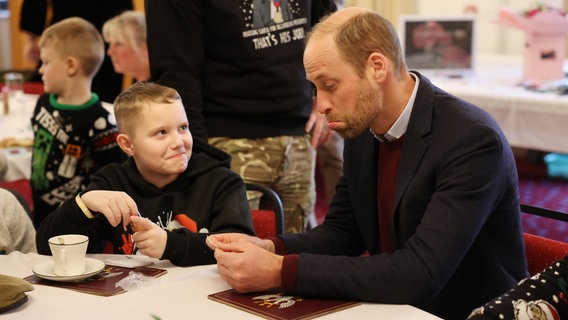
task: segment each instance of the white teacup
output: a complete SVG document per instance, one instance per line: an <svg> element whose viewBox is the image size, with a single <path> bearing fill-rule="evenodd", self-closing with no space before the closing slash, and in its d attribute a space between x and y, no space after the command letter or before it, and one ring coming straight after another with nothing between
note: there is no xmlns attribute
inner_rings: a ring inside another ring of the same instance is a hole
<svg viewBox="0 0 568 320"><path fill-rule="evenodd" d="M58 276L75 276L83 274L85 271L85 258L89 239L87 236L75 234L54 236L48 240L53 258L53 272Z"/></svg>

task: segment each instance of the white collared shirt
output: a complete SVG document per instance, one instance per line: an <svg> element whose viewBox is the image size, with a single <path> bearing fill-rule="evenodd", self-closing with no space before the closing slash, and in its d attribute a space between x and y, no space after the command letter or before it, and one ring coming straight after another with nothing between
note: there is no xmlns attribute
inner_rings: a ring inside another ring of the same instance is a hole
<svg viewBox="0 0 568 320"><path fill-rule="evenodd" d="M415 100L420 80L414 73L410 72L410 74L415 80L415 84L411 95L404 109L398 118L388 131L382 136L376 134L370 129L371 133L380 141L393 141L397 140L405 134L407 129L408 124Z"/></svg>

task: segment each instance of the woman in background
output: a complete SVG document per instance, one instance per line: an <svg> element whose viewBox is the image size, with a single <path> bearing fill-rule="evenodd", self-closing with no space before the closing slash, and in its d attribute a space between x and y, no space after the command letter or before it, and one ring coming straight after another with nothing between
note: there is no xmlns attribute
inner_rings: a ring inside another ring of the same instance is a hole
<svg viewBox="0 0 568 320"><path fill-rule="evenodd" d="M102 32L104 40L109 44L107 54L111 59L115 72L129 76L138 81L150 80L150 72L146 36L146 27L145 16L143 12L131 11L126 11L121 14L107 21L103 26Z"/></svg>

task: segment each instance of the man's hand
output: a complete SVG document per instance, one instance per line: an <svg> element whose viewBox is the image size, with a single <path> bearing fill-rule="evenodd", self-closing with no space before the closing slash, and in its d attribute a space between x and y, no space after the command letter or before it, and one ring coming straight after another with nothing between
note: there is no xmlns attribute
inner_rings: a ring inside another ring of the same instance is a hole
<svg viewBox="0 0 568 320"><path fill-rule="evenodd" d="M148 219L137 216L132 216L130 219L133 225L133 229L135 232L132 237L133 241L135 241L137 247L141 253L147 256L160 259L164 253L167 241L167 232L159 226Z"/></svg>
<svg viewBox="0 0 568 320"><path fill-rule="evenodd" d="M233 288L237 291L242 293L251 292L257 292L281 287L281 273L283 257L270 252L249 241L238 241L236 242L218 242L215 251L215 257L217 260L218 270L222 278Z"/></svg>
<svg viewBox="0 0 568 320"><path fill-rule="evenodd" d="M111 225L116 227L121 221L125 230L130 221L130 216L137 215L138 211L137 205L131 197L127 193L120 191L95 190L84 193L80 197L90 211L99 212L105 216Z"/></svg>
<svg viewBox="0 0 568 320"><path fill-rule="evenodd" d="M314 148L317 148L318 146L328 142L331 138L332 131L328 129L327 121L324 114L317 112L317 98L313 96L312 100L313 102L312 111L308 120L305 127L305 131L309 133L310 131L312 134L312 138L311 143Z"/></svg>
<svg viewBox="0 0 568 320"><path fill-rule="evenodd" d="M207 238L206 243L210 248L214 250L218 248L220 244L244 244L248 243L253 244L270 252L274 254L275 250L274 243L270 240L262 239L244 234L240 233L226 233L222 234L218 234L210 235Z"/></svg>
<svg viewBox="0 0 568 320"><path fill-rule="evenodd" d="M40 58L40 49L37 42L38 36L32 33L27 33L26 36L26 41L24 44L24 57L25 57L27 61L32 63L37 64Z"/></svg>

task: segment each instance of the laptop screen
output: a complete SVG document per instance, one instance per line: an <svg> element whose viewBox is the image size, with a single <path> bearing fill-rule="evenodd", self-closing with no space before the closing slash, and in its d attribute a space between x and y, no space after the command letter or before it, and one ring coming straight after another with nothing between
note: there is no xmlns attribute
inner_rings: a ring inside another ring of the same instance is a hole
<svg viewBox="0 0 568 320"><path fill-rule="evenodd" d="M402 46L408 67L415 70L440 75L458 76L470 73L474 70L475 62L475 17L471 16L447 17L417 16L401 16L400 21L401 30L400 34Z"/></svg>

